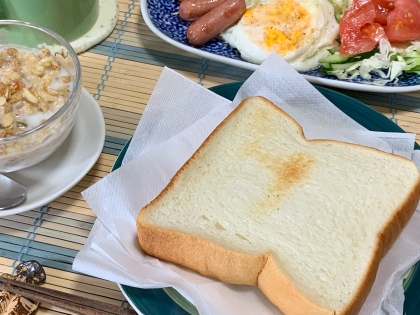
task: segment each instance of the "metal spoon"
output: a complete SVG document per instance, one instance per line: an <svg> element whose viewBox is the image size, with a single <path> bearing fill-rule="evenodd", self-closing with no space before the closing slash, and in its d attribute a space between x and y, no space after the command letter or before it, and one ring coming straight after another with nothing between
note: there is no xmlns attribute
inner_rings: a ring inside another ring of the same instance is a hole
<svg viewBox="0 0 420 315"><path fill-rule="evenodd" d="M27 188L21 184L9 178L4 175L0 174L0 210L8 209L14 207L18 205L26 198L27 192Z"/></svg>

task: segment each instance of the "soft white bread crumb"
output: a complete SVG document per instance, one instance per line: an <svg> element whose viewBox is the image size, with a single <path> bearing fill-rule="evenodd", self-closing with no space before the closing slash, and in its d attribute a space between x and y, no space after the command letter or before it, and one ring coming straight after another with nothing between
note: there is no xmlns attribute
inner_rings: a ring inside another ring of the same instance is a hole
<svg viewBox="0 0 420 315"><path fill-rule="evenodd" d="M259 285L265 294L286 314L357 314L373 283L379 261L389 248L409 219L418 203L420 182L418 169L411 161L370 148L333 141L307 141L297 123L274 105L261 97L254 97L243 102L216 130L177 174L165 190L152 202L140 211L137 221L140 246L148 254L189 267L205 275L215 277L227 282ZM285 285L293 289L285 290Z"/></svg>

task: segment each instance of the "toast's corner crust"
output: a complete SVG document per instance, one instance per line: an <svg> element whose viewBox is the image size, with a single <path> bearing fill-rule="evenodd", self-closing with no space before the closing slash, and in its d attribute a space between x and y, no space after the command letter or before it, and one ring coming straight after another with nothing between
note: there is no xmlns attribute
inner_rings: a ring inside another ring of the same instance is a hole
<svg viewBox="0 0 420 315"><path fill-rule="evenodd" d="M269 256L265 265L258 278L258 285L261 290L284 314L303 315L358 315L370 291L375 280L380 261L384 257L408 222L418 205L420 198L420 173L415 186L405 200L390 219L384 229L378 233L377 246L371 261L367 269L363 280L353 296L351 300L343 310L328 310L321 307L311 301L297 291L286 277L277 266L273 258Z"/></svg>
<svg viewBox="0 0 420 315"><path fill-rule="evenodd" d="M364 279L355 294L352 300L344 310L336 315L357 315L362 307L370 291L375 280L380 261L387 253L405 227L415 211L420 201L420 173L417 177L417 182L407 197L389 220L383 230L378 233L376 243L377 245L372 259L369 266L366 271Z"/></svg>
<svg viewBox="0 0 420 315"><path fill-rule="evenodd" d="M183 266L195 271L204 276L215 278L227 283L257 286L258 282L258 276L264 266L268 256L264 254L255 255L232 250L226 248L201 238L181 232L162 228L144 223L140 216L137 221L137 226L138 238L141 249L147 254L156 258Z"/></svg>
<svg viewBox="0 0 420 315"><path fill-rule="evenodd" d="M260 289L272 303L276 305L284 314L289 315L333 315L337 313L333 310L328 310L321 307L308 299L297 290L277 266L271 255L269 255L266 263L258 278L258 286Z"/></svg>

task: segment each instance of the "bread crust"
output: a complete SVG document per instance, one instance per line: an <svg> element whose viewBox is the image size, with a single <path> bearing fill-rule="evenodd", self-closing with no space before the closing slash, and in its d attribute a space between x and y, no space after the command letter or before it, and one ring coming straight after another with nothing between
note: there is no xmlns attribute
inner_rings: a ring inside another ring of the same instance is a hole
<svg viewBox="0 0 420 315"><path fill-rule="evenodd" d="M420 190L420 178L418 175L415 187L390 218L385 226L377 235L376 248L369 265L365 272L364 279L360 284L352 300L345 309L341 313L337 313L337 315L356 315L358 314L370 291L375 280L380 261L386 254L407 224L419 204Z"/></svg>
<svg viewBox="0 0 420 315"><path fill-rule="evenodd" d="M287 278L276 265L275 261L270 254L266 263L258 278L258 286L268 299L280 309L284 314L303 315L333 315L335 311L325 309L314 303L300 293Z"/></svg>
<svg viewBox="0 0 420 315"><path fill-rule="evenodd" d="M145 253L160 259L178 264L191 269L205 276L215 278L225 282L234 284L257 285L271 301L286 315L357 315L365 301L375 279L379 263L395 241L413 214L419 202L420 194L420 175L416 167L417 179L415 186L382 230L378 232L375 250L364 276L350 303L342 310L328 310L321 307L311 301L296 289L282 272L269 253L254 255L228 249L204 239L189 234L150 225L141 218L148 211L153 211L153 205L161 199L176 183L180 175L196 157L206 145L241 107L247 100L243 100L230 114L208 137L194 154L178 171L162 192L139 212L136 222L139 242L140 246ZM262 97L256 96L275 108L295 125L299 136L308 143L321 143L339 145L344 145L350 150L355 147L373 151L405 161L408 159L368 147L331 140L307 140L301 126L290 116L271 102Z"/></svg>
<svg viewBox="0 0 420 315"><path fill-rule="evenodd" d="M161 228L150 225L140 220L137 220L137 227L139 242L142 249L145 253L160 259L172 262L194 270L205 276L216 278L227 283L251 285L257 286L258 282L258 276L264 266L267 259L267 254L254 255L231 250L192 235L171 230Z"/></svg>

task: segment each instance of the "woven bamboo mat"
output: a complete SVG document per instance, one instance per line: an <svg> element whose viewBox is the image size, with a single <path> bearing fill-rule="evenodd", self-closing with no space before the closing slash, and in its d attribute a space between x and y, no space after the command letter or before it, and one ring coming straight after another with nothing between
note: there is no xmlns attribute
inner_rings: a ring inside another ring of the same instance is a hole
<svg viewBox="0 0 420 315"><path fill-rule="evenodd" d="M83 85L98 101L102 109L106 123L106 141L101 156L90 172L72 189L48 205L22 214L0 218L0 272L10 273L19 261L35 259L45 266L48 276L46 286L118 305L128 305L116 284L72 272L71 266L73 259L84 243L95 220L95 216L79 193L109 173L118 154L128 139L132 136L152 91L164 66L168 66L194 81L208 87L230 82L246 80L251 73L247 71L200 58L173 47L156 37L147 27L142 19L138 0L119 0L119 21L113 33L103 42L90 50L79 55L83 70ZM365 103L387 116L407 131L418 134L416 139L420 141L420 93L398 94L379 94L338 90ZM43 304L37 314L72 314L51 306Z"/></svg>

